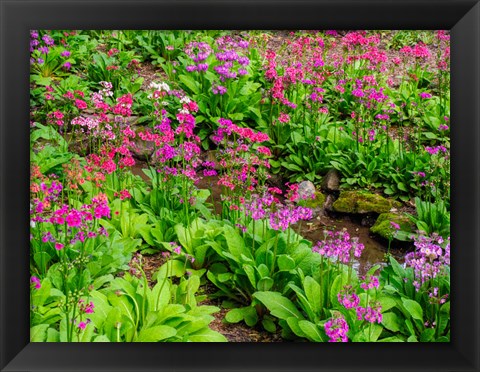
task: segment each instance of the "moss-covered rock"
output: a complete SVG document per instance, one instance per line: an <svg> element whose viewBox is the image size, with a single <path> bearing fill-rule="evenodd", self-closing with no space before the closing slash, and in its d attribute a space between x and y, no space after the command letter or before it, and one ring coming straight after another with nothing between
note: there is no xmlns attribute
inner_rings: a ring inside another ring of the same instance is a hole
<svg viewBox="0 0 480 372"><path fill-rule="evenodd" d="M312 209L323 208L326 198L324 194L319 191L315 191L315 196L316 197L298 201L298 205L304 206Z"/></svg>
<svg viewBox="0 0 480 372"><path fill-rule="evenodd" d="M338 199L334 202L332 207L335 212L364 214L367 213L382 213L389 212L392 208L401 206L399 202L385 198L380 195L365 191L342 191Z"/></svg>
<svg viewBox="0 0 480 372"><path fill-rule="evenodd" d="M395 239L395 232L398 230L392 225L394 224L398 225L401 231L409 233L413 232L414 226L411 222L409 218L404 214L390 213L381 213L378 217L374 225L370 229L371 232L380 236L386 239Z"/></svg>

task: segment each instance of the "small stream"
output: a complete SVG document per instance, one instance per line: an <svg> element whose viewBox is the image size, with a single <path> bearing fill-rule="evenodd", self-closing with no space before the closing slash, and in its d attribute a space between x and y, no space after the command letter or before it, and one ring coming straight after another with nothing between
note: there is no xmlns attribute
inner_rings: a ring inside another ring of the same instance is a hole
<svg viewBox="0 0 480 372"><path fill-rule="evenodd" d="M318 216L310 221L305 222L300 226L293 226L294 230L305 238L315 243L320 240L324 240L324 229L340 231L345 228L351 237L359 237L359 242L363 244L365 247L360 258L355 260L353 266L357 271L360 276L365 275L370 268L378 264L383 265L386 263L385 258L388 248L388 242L383 242L377 239L370 233L369 226L362 225L360 221L356 221L349 216L331 216L327 214ZM220 194L223 188L216 184L217 177L205 177L198 182L197 187L210 190L212 195L208 200L211 204L213 195L215 209L217 213L221 213ZM403 263L405 255L409 248L409 243L401 244L396 243L390 247L390 253L398 262ZM131 169L133 174L141 176L144 180L148 181L148 178L141 169L146 168L145 163L138 162Z"/></svg>

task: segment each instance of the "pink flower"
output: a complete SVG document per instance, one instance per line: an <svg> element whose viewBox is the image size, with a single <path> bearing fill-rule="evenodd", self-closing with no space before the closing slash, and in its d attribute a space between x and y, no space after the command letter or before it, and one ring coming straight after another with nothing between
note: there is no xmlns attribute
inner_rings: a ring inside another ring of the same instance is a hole
<svg viewBox="0 0 480 372"><path fill-rule="evenodd" d="M392 227L396 229L396 230L400 230L400 225L392 221L390 223Z"/></svg>
<svg viewBox="0 0 480 372"><path fill-rule="evenodd" d="M76 107L81 110L86 109L87 107L87 105L85 101L78 99L76 99L75 102Z"/></svg>
<svg viewBox="0 0 480 372"><path fill-rule="evenodd" d="M40 289L41 288L41 284L39 278L35 277L37 276L32 276L30 280L30 281L35 284L34 285L36 289Z"/></svg>
<svg viewBox="0 0 480 372"><path fill-rule="evenodd" d="M64 248L64 244L60 243L56 242L58 243L55 243L55 249L59 251Z"/></svg>
<svg viewBox="0 0 480 372"><path fill-rule="evenodd" d="M80 330L84 330L85 329L87 325L86 322L82 322L84 321L80 322L78 325L78 327Z"/></svg>

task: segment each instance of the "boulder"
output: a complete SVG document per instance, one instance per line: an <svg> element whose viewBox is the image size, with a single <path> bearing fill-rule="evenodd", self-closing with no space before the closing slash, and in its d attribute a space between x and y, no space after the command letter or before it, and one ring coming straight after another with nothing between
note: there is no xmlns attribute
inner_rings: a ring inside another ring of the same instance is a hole
<svg viewBox="0 0 480 372"><path fill-rule="evenodd" d="M384 238L388 240L392 239L405 240L402 238L400 239L400 235L395 237L395 232L398 230L395 225L399 226L403 236L414 231L415 226L405 214L392 213L388 212L379 215L374 225L370 229L371 232Z"/></svg>
<svg viewBox="0 0 480 372"><path fill-rule="evenodd" d="M380 214L383 213L388 212L393 208L398 207L402 204L398 202L367 191L342 191L340 194L338 199L332 204L332 210L336 212L357 214L376 213Z"/></svg>
<svg viewBox="0 0 480 372"><path fill-rule="evenodd" d="M299 183L298 188L298 195L300 199L304 200L309 199L313 199L315 196L316 190L314 184L310 181L303 181Z"/></svg>
<svg viewBox="0 0 480 372"><path fill-rule="evenodd" d="M133 156L140 160L145 161L149 161L153 154L155 149L155 143L152 141L146 141L142 140L138 135L136 137L132 139L133 146L130 148Z"/></svg>
<svg viewBox="0 0 480 372"><path fill-rule="evenodd" d="M314 196L313 198L311 197L307 199L300 199L297 204L301 206L307 207L311 209L312 211L312 217L322 216L325 215L325 208L324 206L326 199L325 195L320 192L315 190L314 192Z"/></svg>
<svg viewBox="0 0 480 372"><path fill-rule="evenodd" d="M340 173L335 169L330 169L327 173L323 178L321 185L321 189L324 191L329 192L334 192L339 191L340 187L340 183L341 177Z"/></svg>

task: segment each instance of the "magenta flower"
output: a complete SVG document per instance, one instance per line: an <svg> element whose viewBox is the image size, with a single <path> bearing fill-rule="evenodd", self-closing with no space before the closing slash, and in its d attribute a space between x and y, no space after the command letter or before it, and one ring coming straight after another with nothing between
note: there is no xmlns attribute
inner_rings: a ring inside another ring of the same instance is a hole
<svg viewBox="0 0 480 372"><path fill-rule="evenodd" d="M392 221L390 223L393 228L397 230L400 230L400 225Z"/></svg>
<svg viewBox="0 0 480 372"><path fill-rule="evenodd" d="M432 97L432 95L426 92L423 92L418 95L423 99L427 99Z"/></svg>
<svg viewBox="0 0 480 372"><path fill-rule="evenodd" d="M327 336L330 338L328 342L348 342L347 334L349 330L348 324L345 319L341 315L328 321L324 324L324 328Z"/></svg>
<svg viewBox="0 0 480 372"><path fill-rule="evenodd" d="M40 289L41 288L41 284L40 280L36 276L32 276L30 280L33 285L34 283L34 287L37 289Z"/></svg>

